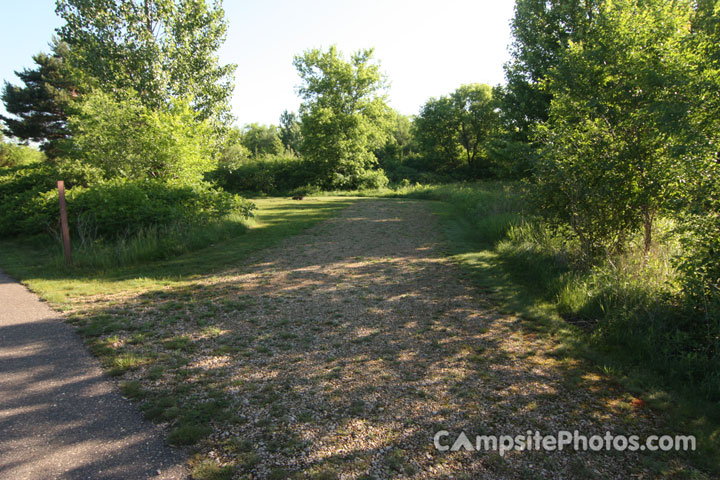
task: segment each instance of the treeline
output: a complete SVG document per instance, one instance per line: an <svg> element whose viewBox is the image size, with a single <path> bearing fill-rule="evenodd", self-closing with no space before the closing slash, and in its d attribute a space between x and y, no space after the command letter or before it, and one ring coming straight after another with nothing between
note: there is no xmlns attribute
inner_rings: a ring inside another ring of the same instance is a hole
<svg viewBox="0 0 720 480"><path fill-rule="evenodd" d="M348 61L334 46L325 51L314 49L296 57L295 65L303 82L300 92L304 101L298 113L284 111L278 126L253 124L232 129L222 152L218 169L209 176L225 189L248 193L283 194L321 190L375 189L395 184L438 183L493 176L519 176L523 173L513 166L497 161L498 136L502 130L498 96L502 89L480 84L463 85L447 96L429 99L417 116L405 116L390 108L384 91L386 80L373 61L373 50L358 51Z"/></svg>

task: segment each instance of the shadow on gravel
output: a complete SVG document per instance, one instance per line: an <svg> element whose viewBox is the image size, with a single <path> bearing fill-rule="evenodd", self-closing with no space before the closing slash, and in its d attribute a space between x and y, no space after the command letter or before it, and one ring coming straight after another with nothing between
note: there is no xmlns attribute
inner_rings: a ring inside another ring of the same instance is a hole
<svg viewBox="0 0 720 480"><path fill-rule="evenodd" d="M356 478L591 478L599 471L603 478L621 478L644 469L636 454L605 452L514 452L502 458L495 452L438 452L432 440L438 430L453 432L446 443L463 430L469 435L522 435L534 429L548 434L580 428L589 435L614 430L648 429L644 416L626 408L619 393L600 379L548 354L550 342L533 332L524 331L519 319L498 314L441 254L431 218L418 201L361 201L338 217L280 244L240 270L229 271L185 287L152 291L97 307L74 319L109 367L128 355L139 360L118 373L128 380L138 379L133 395L149 417L172 423L171 439L194 444L238 473L264 478L338 478L342 472ZM190 439L192 431L203 433Z"/></svg>

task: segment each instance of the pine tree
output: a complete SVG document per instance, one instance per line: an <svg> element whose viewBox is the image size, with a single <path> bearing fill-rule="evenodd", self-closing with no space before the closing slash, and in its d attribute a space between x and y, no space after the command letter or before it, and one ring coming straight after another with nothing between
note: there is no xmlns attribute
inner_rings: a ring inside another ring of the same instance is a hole
<svg viewBox="0 0 720 480"><path fill-rule="evenodd" d="M1 117L6 126L5 133L24 141L40 142L40 149L46 153L49 158L55 158L60 154L59 143L68 137L67 120L71 105L78 94L78 89L70 78L69 72L63 61L68 49L64 44L55 42L52 46L54 51L50 54L40 53L32 57L37 67L19 72L15 72L24 85L18 86L5 82L1 98L8 113L15 117Z"/></svg>

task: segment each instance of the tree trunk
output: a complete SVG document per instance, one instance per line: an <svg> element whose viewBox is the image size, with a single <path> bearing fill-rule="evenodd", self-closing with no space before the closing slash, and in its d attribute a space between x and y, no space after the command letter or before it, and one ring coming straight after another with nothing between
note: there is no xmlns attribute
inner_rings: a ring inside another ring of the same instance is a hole
<svg viewBox="0 0 720 480"><path fill-rule="evenodd" d="M653 214L650 208L646 207L643 212L644 230L644 252L646 256L648 254L652 243L652 234Z"/></svg>

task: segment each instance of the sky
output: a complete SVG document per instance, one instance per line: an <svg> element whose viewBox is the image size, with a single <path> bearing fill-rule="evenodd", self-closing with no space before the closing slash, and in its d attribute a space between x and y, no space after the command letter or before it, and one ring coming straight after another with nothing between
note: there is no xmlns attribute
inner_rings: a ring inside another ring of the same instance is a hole
<svg viewBox="0 0 720 480"><path fill-rule="evenodd" d="M237 63L232 109L239 125L250 123L277 124L283 110L296 111L300 104L296 91L300 80L292 63L294 56L312 48L326 49L334 43L347 57L356 50L373 47L376 59L389 80L388 100L391 106L405 115L416 114L428 98L448 94L464 83L504 83L502 65L509 59L510 21L513 14L514 0L224 0L224 6L229 26L227 40L219 53L221 63ZM54 13L55 0L0 0L0 80L18 84L14 71L33 66L32 55L47 49L54 30L63 23ZM1 104L0 113L6 113Z"/></svg>

